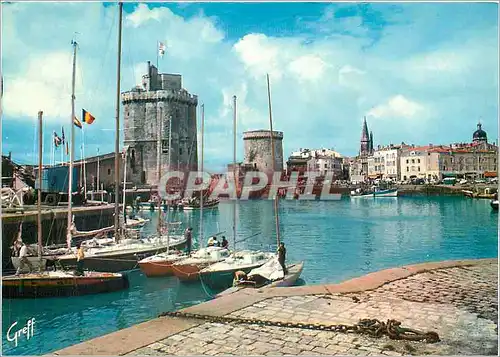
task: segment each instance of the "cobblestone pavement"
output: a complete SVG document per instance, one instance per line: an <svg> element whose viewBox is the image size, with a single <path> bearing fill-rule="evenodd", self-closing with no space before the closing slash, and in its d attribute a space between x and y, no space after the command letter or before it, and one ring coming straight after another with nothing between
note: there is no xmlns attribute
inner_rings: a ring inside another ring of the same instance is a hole
<svg viewBox="0 0 500 357"><path fill-rule="evenodd" d="M498 350L496 321L498 314L497 291L497 264L442 269L419 274L384 285L376 290L359 293L329 295L278 297L265 300L235 312L228 316L291 322L334 324L354 324L363 318L376 318L380 320L395 319L401 322L402 326L420 330L438 332L442 342L431 344L422 342L396 341L386 337L376 338L360 335L277 327L265 327L253 325L205 323L130 353L134 355L267 355L390 355L436 355L469 354L496 355Z"/></svg>

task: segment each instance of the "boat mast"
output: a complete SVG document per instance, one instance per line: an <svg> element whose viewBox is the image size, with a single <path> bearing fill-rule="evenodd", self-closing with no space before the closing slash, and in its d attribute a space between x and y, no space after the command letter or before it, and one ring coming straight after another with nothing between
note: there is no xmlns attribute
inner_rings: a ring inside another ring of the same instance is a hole
<svg viewBox="0 0 500 357"><path fill-rule="evenodd" d="M204 104L202 104L201 107L201 162L202 185L203 188L204 170ZM204 193L202 188L200 196L200 247L202 246L203 242L203 197Z"/></svg>
<svg viewBox="0 0 500 357"><path fill-rule="evenodd" d="M274 174L276 170L276 164L275 149L273 131L272 115L271 98L270 85L269 74L267 74L268 101L269 112L270 130L271 151L272 155L273 162L272 166L273 170L273 177L274 179ZM279 209L278 201L279 197L277 193L274 199L274 208L275 216L276 232L277 244L279 247L280 241L279 217L278 209ZM271 183L272 186L272 180Z"/></svg>
<svg viewBox="0 0 500 357"><path fill-rule="evenodd" d="M158 210L158 215L157 232L159 239L161 236L162 217L161 210L160 187L161 173L161 159L162 147L161 143L163 131L162 108L158 105L159 103L158 91L157 94L157 106L159 110L160 114L158 120L158 109L157 112L157 128L158 132L157 139L157 163L156 167L157 173L157 188Z"/></svg>
<svg viewBox="0 0 500 357"><path fill-rule="evenodd" d="M118 41L117 69L117 77L116 100L116 111L115 134L115 217L114 221L115 239L118 243L120 237L119 236L120 232L119 231L119 186L120 182L119 177L119 131L120 127L119 123L120 105L120 91L121 67L122 23L122 15L123 3L119 1L119 18Z"/></svg>
<svg viewBox="0 0 500 357"><path fill-rule="evenodd" d="M128 149L126 148L124 148L123 159L124 170L123 187L123 201L122 199L123 205L123 214L124 222L125 224L126 216L126 184L127 164L127 155Z"/></svg>
<svg viewBox="0 0 500 357"><path fill-rule="evenodd" d="M67 227L67 248L70 249L71 247L72 235L71 237L72 219L72 197L73 175L74 146L74 134L75 102L75 82L76 64L77 42L74 40L72 40L73 52L72 77L72 84L71 107L71 114L70 123L71 127L70 140L71 141L70 146L71 146L70 151L69 180L68 185L68 204Z"/></svg>
<svg viewBox="0 0 500 357"><path fill-rule="evenodd" d="M38 188L39 186L38 192L37 207L38 213L37 228L38 252L40 265L39 266L41 271L42 267L42 230L41 207L41 201L42 197L41 193L42 189L42 167L43 145L42 120L43 111L38 111L39 127L39 154L38 177Z"/></svg>
<svg viewBox="0 0 500 357"><path fill-rule="evenodd" d="M169 118L169 132L168 153L168 172L170 172L171 168L171 145L172 125L172 115L170 115ZM166 201L167 205L167 215L166 219L167 225L167 255L169 254L170 236L170 228L169 213L171 208Z"/></svg>
<svg viewBox="0 0 500 357"><path fill-rule="evenodd" d="M236 128L237 123L236 110L236 103L237 97L233 95L233 131L234 135L233 150L233 177L235 184L235 190L236 196L233 202L233 240L234 248L236 251L236 201L238 197L238 180L236 166L236 139L237 135Z"/></svg>

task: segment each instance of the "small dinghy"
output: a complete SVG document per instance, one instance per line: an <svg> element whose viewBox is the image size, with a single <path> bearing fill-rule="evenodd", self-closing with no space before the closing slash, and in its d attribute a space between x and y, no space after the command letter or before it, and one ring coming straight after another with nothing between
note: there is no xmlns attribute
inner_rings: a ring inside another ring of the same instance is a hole
<svg viewBox="0 0 500 357"><path fill-rule="evenodd" d="M254 289L262 288L285 287L294 285L300 277L304 266L304 262L287 265L287 274L284 274L283 270L277 259L270 260L270 261L258 268L252 270L246 277L244 276L239 279L235 278L234 286L220 293L216 297L226 296L250 287Z"/></svg>

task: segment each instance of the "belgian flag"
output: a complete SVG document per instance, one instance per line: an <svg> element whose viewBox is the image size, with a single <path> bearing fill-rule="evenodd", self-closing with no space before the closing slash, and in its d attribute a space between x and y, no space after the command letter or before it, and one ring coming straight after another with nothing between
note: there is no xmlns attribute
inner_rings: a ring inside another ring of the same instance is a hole
<svg viewBox="0 0 500 357"><path fill-rule="evenodd" d="M95 118L95 117L84 109L82 109L82 115L83 121L87 124L92 124L94 122Z"/></svg>

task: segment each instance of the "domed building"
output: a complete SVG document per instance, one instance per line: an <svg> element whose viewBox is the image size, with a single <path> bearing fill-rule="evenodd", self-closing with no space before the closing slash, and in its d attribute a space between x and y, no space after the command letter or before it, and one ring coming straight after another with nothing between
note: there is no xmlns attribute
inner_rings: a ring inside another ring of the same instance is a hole
<svg viewBox="0 0 500 357"><path fill-rule="evenodd" d="M482 131L482 127L481 123L478 123L477 125L477 129L473 134L473 142L475 143L479 143L483 142L487 143L487 134L483 129Z"/></svg>

